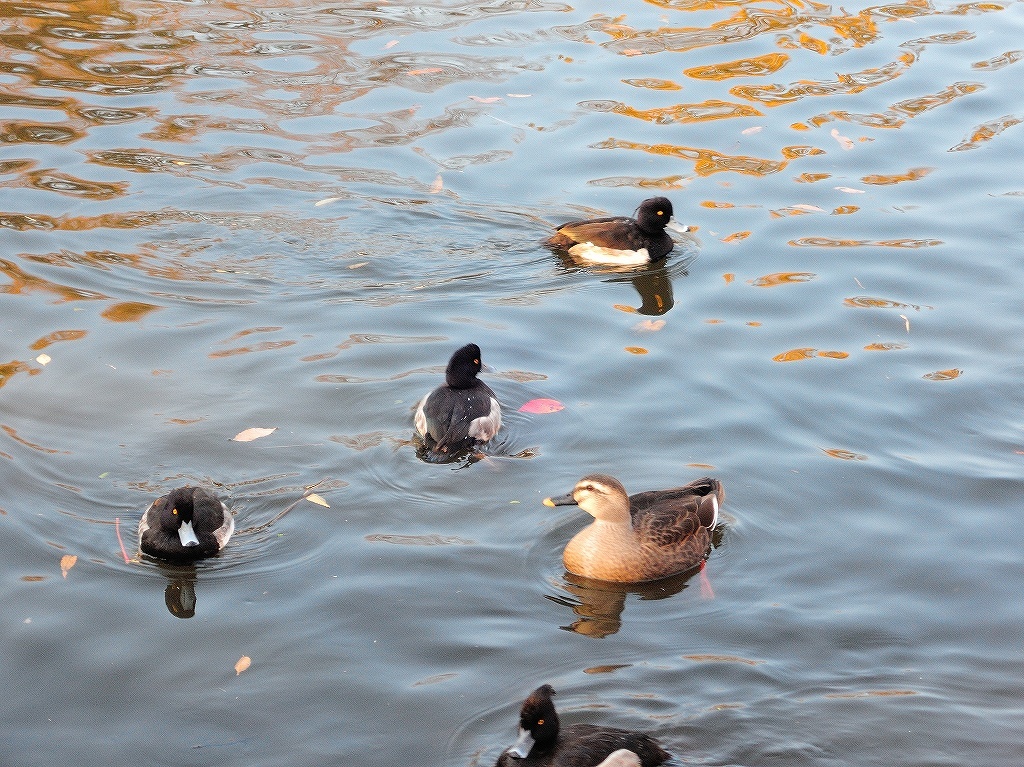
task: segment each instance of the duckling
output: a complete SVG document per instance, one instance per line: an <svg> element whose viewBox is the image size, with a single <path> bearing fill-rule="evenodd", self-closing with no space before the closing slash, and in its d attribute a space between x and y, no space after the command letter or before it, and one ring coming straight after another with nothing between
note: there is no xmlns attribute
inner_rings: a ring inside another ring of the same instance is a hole
<svg viewBox="0 0 1024 767"><path fill-rule="evenodd" d="M622 217L608 217L567 223L557 228L556 233L545 242L549 247L564 250L579 261L598 264L629 266L641 265L662 259L672 250L674 243L666 228L684 234L689 228L674 221L672 203L666 197L653 197L642 202L636 212L636 218Z"/></svg>
<svg viewBox="0 0 1024 767"><path fill-rule="evenodd" d="M234 530L234 520L227 506L215 496L203 488L184 486L173 490L157 499L144 512L139 525L140 548L145 553L158 558L174 562L189 562L215 555L226 545Z"/></svg>
<svg viewBox="0 0 1024 767"><path fill-rule="evenodd" d="M482 370L481 351L478 345L470 343L454 352L447 366L445 384L428 393L419 403L414 418L415 428L424 439L427 449L436 454L455 455L477 442L487 442L493 438L501 426L501 409L494 392L476 376Z"/></svg>
<svg viewBox="0 0 1024 767"><path fill-rule="evenodd" d="M701 564L711 549L711 533L717 522L719 509L724 499L724 491L719 481L706 476L679 488L642 492L629 497L620 481L607 475L593 474L579 479L570 495L543 500L546 506L578 505L594 517L594 522L575 535L564 548L563 563L569 572L593 579L629 583L654 580L685 571Z"/></svg>
<svg viewBox="0 0 1024 767"><path fill-rule="evenodd" d="M560 728L559 719L552 700L555 690L546 683L533 691L522 704L520 715L520 734L516 743L500 754L495 767L608 767L614 764L623 765L631 762L609 762L610 757L622 750L632 753L636 760L633 764L651 767L661 764L670 757L650 735L616 728L579 723Z"/></svg>

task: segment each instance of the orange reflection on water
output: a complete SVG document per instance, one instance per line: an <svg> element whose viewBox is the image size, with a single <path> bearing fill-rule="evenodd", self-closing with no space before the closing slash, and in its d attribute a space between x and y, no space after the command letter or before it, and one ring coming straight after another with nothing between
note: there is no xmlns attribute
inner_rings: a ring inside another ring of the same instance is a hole
<svg viewBox="0 0 1024 767"><path fill-rule="evenodd" d="M55 343L63 341L78 340L85 337L89 331L81 330L59 330L48 334L38 339L29 346L30 350L37 351L42 350Z"/></svg>
<svg viewBox="0 0 1024 767"><path fill-rule="evenodd" d="M107 298L107 296L97 292L60 284L29 273L11 261L0 259L0 274L6 277L11 281L6 285L0 286L0 292L13 295L37 291L52 293L62 301L95 300Z"/></svg>
<svg viewBox="0 0 1024 767"><path fill-rule="evenodd" d="M816 278L817 274L804 272L779 272L760 277L749 282L755 287L775 287L790 284L807 282Z"/></svg>
<svg viewBox="0 0 1024 767"><path fill-rule="evenodd" d="M161 309L162 307L150 304L139 302L119 302L111 305L101 312L101 317L109 321L121 323L139 321L152 312Z"/></svg>
<svg viewBox="0 0 1024 767"><path fill-rule="evenodd" d="M872 185L892 185L908 181L915 181L925 177L932 172L933 168L913 168L901 174L883 175L871 175L862 177L861 182Z"/></svg>
<svg viewBox="0 0 1024 767"><path fill-rule="evenodd" d="M753 157L725 155L715 150L665 144L647 144L617 139L607 139L591 146L598 149L631 149L659 155L677 157L694 161L694 171L703 176L729 171L754 176L763 176L778 172L784 169L788 163Z"/></svg>
<svg viewBox="0 0 1024 767"><path fill-rule="evenodd" d="M734 77L745 77L766 75L777 71L786 65L789 60L789 56L780 52L748 59L741 59L733 61L686 69L683 74L694 79L715 80L723 80Z"/></svg>
<svg viewBox="0 0 1024 767"><path fill-rule="evenodd" d="M874 247L913 248L931 247L943 244L942 240L928 240L909 238L890 240L859 240L822 237L808 237L789 241L789 245L797 247L863 247L867 246Z"/></svg>
<svg viewBox="0 0 1024 767"><path fill-rule="evenodd" d="M758 116L763 114L755 108L748 105L715 100L708 100L701 103L681 104L665 107L641 110L619 102L584 102L581 106L595 110L609 112L639 119L657 124L668 124L677 123L682 124L702 122L712 120Z"/></svg>

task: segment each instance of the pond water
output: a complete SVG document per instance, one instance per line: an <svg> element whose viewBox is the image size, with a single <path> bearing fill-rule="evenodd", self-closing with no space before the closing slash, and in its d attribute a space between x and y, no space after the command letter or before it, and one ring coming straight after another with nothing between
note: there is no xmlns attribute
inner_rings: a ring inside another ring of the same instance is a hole
<svg viewBox="0 0 1024 767"><path fill-rule="evenodd" d="M546 0L388 2L9 1L0 6L0 341L0 476L2 761L3 765L490 765L515 736L518 704L538 684L553 684L562 718L652 731L680 765L1020 765L1023 758L1021 469L1024 464L1021 75L1024 5L1010 0L834 5L796 0L719 0L565 4ZM704 571L630 589L576 579L561 567L561 549L587 515L540 504L594 470L615 474L631 492L678 485L710 473L725 483L727 520ZM447 466L420 461L411 442L413 404L439 381L453 349L478 342L507 418L484 460ZM692 226L663 265L623 272L566 263L541 245L554 224L591 215L628 214L655 193L670 197L679 220ZM134 531L152 498L183 482L205 483L231 503L238 531L222 556L184 569L138 557ZM542 415L517 410L532 398L558 399L565 409ZM230 439L252 426L276 431L247 443Z"/></svg>

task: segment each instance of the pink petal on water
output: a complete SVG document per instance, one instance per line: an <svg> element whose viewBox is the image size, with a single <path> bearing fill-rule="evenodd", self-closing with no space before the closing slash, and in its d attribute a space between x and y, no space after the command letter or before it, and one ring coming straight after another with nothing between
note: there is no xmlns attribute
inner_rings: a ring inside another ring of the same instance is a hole
<svg viewBox="0 0 1024 767"><path fill-rule="evenodd" d="M519 408L519 412L546 414L560 411L565 407L562 403L554 399L538 398L527 402Z"/></svg>

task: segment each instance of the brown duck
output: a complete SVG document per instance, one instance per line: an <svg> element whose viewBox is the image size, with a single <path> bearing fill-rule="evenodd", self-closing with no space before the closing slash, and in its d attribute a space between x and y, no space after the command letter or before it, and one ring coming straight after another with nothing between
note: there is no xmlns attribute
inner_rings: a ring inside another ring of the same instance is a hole
<svg viewBox="0 0 1024 767"><path fill-rule="evenodd" d="M717 522L719 509L724 500L724 491L719 481L706 477L676 488L643 492L629 496L621 483L610 475L592 474L579 480L570 494L543 500L547 506L577 505L595 518L593 523L575 535L565 547L562 561L569 572L592 579L629 583L653 580L679 573L700 565L707 557L711 544L711 533Z"/></svg>

